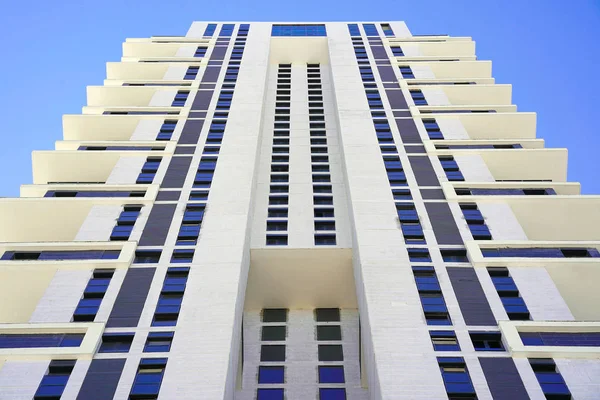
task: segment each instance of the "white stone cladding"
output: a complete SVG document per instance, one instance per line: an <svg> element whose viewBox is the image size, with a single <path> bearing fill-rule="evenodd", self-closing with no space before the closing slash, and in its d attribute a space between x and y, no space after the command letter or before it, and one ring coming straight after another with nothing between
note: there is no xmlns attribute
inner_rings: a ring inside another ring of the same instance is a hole
<svg viewBox="0 0 600 400"><path fill-rule="evenodd" d="M447 117L445 116L441 118L436 118L436 121L442 133L445 140L458 140L469 139L469 135L462 123L460 119L455 117Z"/></svg>
<svg viewBox="0 0 600 400"><path fill-rule="evenodd" d="M163 120L155 119L141 119L138 123L130 139L130 140L149 141L154 141L156 138L161 127L163 123Z"/></svg>
<svg viewBox="0 0 600 400"><path fill-rule="evenodd" d="M597 400L600 395L600 360L596 359L579 359L555 358L554 360L557 367L569 389L574 399L579 400Z"/></svg>
<svg viewBox="0 0 600 400"><path fill-rule="evenodd" d="M424 95L428 105L431 106L447 106L451 104L448 98L443 89L439 88L422 87L421 90ZM441 133L444 133L443 129Z"/></svg>
<svg viewBox="0 0 600 400"><path fill-rule="evenodd" d="M510 267L509 272L518 288L520 294L528 308L533 320L538 321L569 321L574 320L572 313L555 285L552 279L544 267Z"/></svg>
<svg viewBox="0 0 600 400"><path fill-rule="evenodd" d="M458 165L462 174L467 182L495 182L495 180L484 161L480 155L455 155L454 158Z"/></svg>
<svg viewBox="0 0 600 400"><path fill-rule="evenodd" d="M350 219L354 229L353 243L355 276L363 336L364 361L371 399L384 399L445 398L446 394L426 327L413 321L423 321L421 305L408 259L402 246L403 240L401 232L396 225L397 217L368 106L355 59L347 56L353 52L346 24L327 24L333 85L338 111L341 150L346 171ZM403 373L399 374L395 365L402 358ZM386 221L373 221L373 215L387 216Z"/></svg>
<svg viewBox="0 0 600 400"><path fill-rule="evenodd" d="M166 81L176 81L183 80L188 68L187 66L174 65L170 65L164 75L162 79ZM193 57L193 54L190 56Z"/></svg>
<svg viewBox="0 0 600 400"><path fill-rule="evenodd" d="M105 241L109 240L112 231L120 214L123 210L123 206L113 205L94 205L91 209L81 226L75 238L75 241Z"/></svg>
<svg viewBox="0 0 600 400"><path fill-rule="evenodd" d="M49 364L49 360L39 361L26 361L6 361L0 370L0 400L31 400L37 390L38 386L46 372Z"/></svg>
<svg viewBox="0 0 600 400"><path fill-rule="evenodd" d="M424 64L418 63L411 63L410 67L415 77L415 79L434 79L436 78L430 66Z"/></svg>
<svg viewBox="0 0 600 400"><path fill-rule="evenodd" d="M170 90L158 89L153 95L148 105L150 107L170 107L177 93L177 90Z"/></svg>
<svg viewBox="0 0 600 400"><path fill-rule="evenodd" d="M402 46L401 46L405 57L417 57L422 56L422 53L418 43L403 43Z"/></svg>
<svg viewBox="0 0 600 400"><path fill-rule="evenodd" d="M184 299L160 394L160 399L195 399L198 395L198 387L202 386L202 396L207 399L232 399L234 395L240 348L242 313L249 261L249 243L251 208L262 114L262 106L265 90L269 45L270 24L253 24L249 34L228 120L216 170L210 192L210 208L203 219L201 239L196 247L196 255L192 264ZM189 343L195 343L192 350Z"/></svg>
<svg viewBox="0 0 600 400"><path fill-rule="evenodd" d="M70 322L74 312L91 276L91 270L58 270L55 275L43 296L39 302L29 321L31 323L51 323Z"/></svg>
<svg viewBox="0 0 600 400"><path fill-rule="evenodd" d="M401 21L395 21L389 23L396 37L411 37L412 35L410 31L405 22Z"/></svg>
<svg viewBox="0 0 600 400"><path fill-rule="evenodd" d="M106 180L106 184L135 184L143 166L146 161L146 157L140 156L121 156L119 159Z"/></svg>
<svg viewBox="0 0 600 400"><path fill-rule="evenodd" d="M513 212L509 204L502 202L479 202L478 207L485 219L485 222L489 229L494 240L528 240L527 236Z"/></svg>
<svg viewBox="0 0 600 400"><path fill-rule="evenodd" d="M178 48L178 49L175 55L175 57L180 58L190 58L194 57L194 55L198 46L199 45L183 45Z"/></svg>

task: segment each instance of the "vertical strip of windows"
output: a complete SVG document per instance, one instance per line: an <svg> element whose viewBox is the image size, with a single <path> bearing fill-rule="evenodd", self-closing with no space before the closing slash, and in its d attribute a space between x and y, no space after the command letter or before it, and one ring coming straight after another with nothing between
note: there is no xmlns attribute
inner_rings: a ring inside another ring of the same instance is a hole
<svg viewBox="0 0 600 400"><path fill-rule="evenodd" d="M424 106L428 105L428 104L425 97L423 93L420 89L412 89L411 91L410 89L410 94L413 101L416 106Z"/></svg>
<svg viewBox="0 0 600 400"><path fill-rule="evenodd" d="M382 30L385 36L390 37L396 36L395 35L389 23L383 23L381 24L380 25Z"/></svg>
<svg viewBox="0 0 600 400"><path fill-rule="evenodd" d="M142 167L142 169L136 180L136 184L151 184L153 181L158 170L162 157L147 157L145 164Z"/></svg>
<svg viewBox="0 0 600 400"><path fill-rule="evenodd" d="M136 221L140 213L142 206L140 205L125 205L122 212L121 212L116 224L111 233L110 238L111 241L127 241L132 231Z"/></svg>
<svg viewBox="0 0 600 400"><path fill-rule="evenodd" d="M453 156L438 156L439 160L444 171L449 181L465 181L464 177L461 172L458 165Z"/></svg>
<svg viewBox="0 0 600 400"><path fill-rule="evenodd" d="M166 275L152 322L152 326L176 326L180 311L189 272L189 267L169 267L167 271Z"/></svg>
<svg viewBox="0 0 600 400"><path fill-rule="evenodd" d="M414 72L413 72L411 67L409 66L403 65L405 66L399 66L400 71L403 78L406 79L415 79L415 77Z"/></svg>
<svg viewBox="0 0 600 400"><path fill-rule="evenodd" d="M275 113L273 131L270 179L271 186L266 225L266 245L283 246L288 244L288 216L289 182L290 119L291 99L291 79L292 73L291 64L279 64L277 72L276 95Z"/></svg>
<svg viewBox="0 0 600 400"><path fill-rule="evenodd" d="M475 400L477 398L464 358L460 357L438 357L437 360L444 383L447 394L450 399L454 399L458 398L463 399L470 399Z"/></svg>
<svg viewBox="0 0 600 400"><path fill-rule="evenodd" d="M260 339L261 343L260 352L260 362L258 368L258 379L257 400L284 400L284 388L277 385L283 386L285 382L286 341L287 335L288 309L263 309L261 313L262 324L261 325Z"/></svg>
<svg viewBox="0 0 600 400"><path fill-rule="evenodd" d="M403 57L404 55L403 51L401 47L396 45L397 46L390 46L390 48L394 57ZM412 74L412 71L409 72ZM410 67L408 67L409 69L410 71ZM401 69L402 71L402 68ZM413 77L414 79L414 76Z"/></svg>
<svg viewBox="0 0 600 400"><path fill-rule="evenodd" d="M483 216L476 203L460 203L461 212L462 211L469 228L474 240L492 240L492 236L490 231L486 224Z"/></svg>
<svg viewBox="0 0 600 400"><path fill-rule="evenodd" d="M530 320L531 318L530 313L526 305L524 300L520 295L519 291L513 279L510 275L508 268L504 267L488 267L487 270L490 276L507 314L510 320Z"/></svg>
<svg viewBox="0 0 600 400"><path fill-rule="evenodd" d="M171 140L173 134L176 126L178 122L177 120L164 120L163 124L162 125L156 138L157 141L167 141Z"/></svg>
<svg viewBox="0 0 600 400"><path fill-rule="evenodd" d="M358 24L348 24L348 29L351 36L361 36L359 26Z"/></svg>
<svg viewBox="0 0 600 400"><path fill-rule="evenodd" d="M318 364L319 399L324 400L345 399L346 397L344 366L343 367L344 357L342 341L341 320L340 309L336 308L320 308L315 309L316 335L318 346Z"/></svg>
<svg viewBox="0 0 600 400"><path fill-rule="evenodd" d="M234 27L235 29L235 24L223 24L219 33L219 37L231 37L233 33Z"/></svg>
<svg viewBox="0 0 600 400"><path fill-rule="evenodd" d="M217 26L217 24L208 24L203 34L204 37L211 37L213 36Z"/></svg>
<svg viewBox="0 0 600 400"><path fill-rule="evenodd" d="M331 179L327 141L327 134L324 109L320 64L307 64L309 125L311 152L311 163L313 191L315 195L314 187L322 184L331 185ZM317 199L313 196L314 214L314 245L336 245L336 229L333 204L333 195L320 195Z"/></svg>
<svg viewBox="0 0 600 400"><path fill-rule="evenodd" d="M72 318L73 322L92 322L94 320L114 273L114 269L95 269L91 277L75 310Z"/></svg>
<svg viewBox="0 0 600 400"><path fill-rule="evenodd" d="M129 396L129 400L157 400L159 393L167 363L167 358L142 358L140 361Z"/></svg>
<svg viewBox="0 0 600 400"><path fill-rule="evenodd" d="M171 105L173 107L181 107L185 106L185 104L189 95L189 91L178 91L176 94L174 99Z"/></svg>
<svg viewBox="0 0 600 400"><path fill-rule="evenodd" d="M435 119L423 119L422 121L426 130L430 140L442 140L445 138L444 137L438 124Z"/></svg>
<svg viewBox="0 0 600 400"><path fill-rule="evenodd" d="M432 265L420 265L416 266L412 266L412 269L427 325L450 325L452 324L437 276ZM428 249L409 249L409 258L414 253L422 252L426 253L430 261ZM424 256L424 254L420 254L416 256Z"/></svg>
<svg viewBox="0 0 600 400"><path fill-rule="evenodd" d="M60 399L63 393L76 362L76 360L52 360L49 365L47 372L42 379L32 400L49 400Z"/></svg>
<svg viewBox="0 0 600 400"><path fill-rule="evenodd" d="M199 70L199 66L189 66L185 73L184 80L195 80L198 74Z"/></svg>
<svg viewBox="0 0 600 400"><path fill-rule="evenodd" d="M549 358L530 358L529 362L541 388L546 398L550 400L571 400L572 398L570 391L564 380L553 359Z"/></svg>
<svg viewBox="0 0 600 400"><path fill-rule="evenodd" d="M363 28L365 32L365 35L369 37L370 36L379 36L379 34L377 28L375 24L363 24Z"/></svg>
<svg viewBox="0 0 600 400"><path fill-rule="evenodd" d="M198 46L194 54L194 58L202 58L206 56L206 53L208 49L208 47L202 46Z"/></svg>

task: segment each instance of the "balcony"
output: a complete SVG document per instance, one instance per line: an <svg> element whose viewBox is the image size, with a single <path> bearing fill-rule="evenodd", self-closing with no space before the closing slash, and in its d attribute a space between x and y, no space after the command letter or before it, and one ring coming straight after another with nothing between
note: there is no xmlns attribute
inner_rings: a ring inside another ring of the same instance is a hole
<svg viewBox="0 0 600 400"><path fill-rule="evenodd" d="M165 120L177 120L178 116L168 115L82 115L63 115L63 136L66 141L132 141L151 140L156 138ZM184 123L178 123L174 130L173 137L179 134L183 127Z"/></svg>

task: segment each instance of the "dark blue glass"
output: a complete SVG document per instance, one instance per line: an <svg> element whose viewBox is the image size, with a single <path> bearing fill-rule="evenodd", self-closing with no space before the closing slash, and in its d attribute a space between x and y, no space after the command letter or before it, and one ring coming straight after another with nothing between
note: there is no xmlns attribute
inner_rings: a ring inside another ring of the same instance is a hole
<svg viewBox="0 0 600 400"><path fill-rule="evenodd" d="M284 383L284 376L285 370L284 366L259 366L259 370L258 383L261 384L273 384Z"/></svg>
<svg viewBox="0 0 600 400"><path fill-rule="evenodd" d="M319 383L345 383L344 370L343 366L319 366Z"/></svg>
<svg viewBox="0 0 600 400"><path fill-rule="evenodd" d="M379 34L375 25L376 24L363 24L363 28L365 32L366 36L379 36Z"/></svg>
<svg viewBox="0 0 600 400"><path fill-rule="evenodd" d="M257 391L257 400L284 400L284 389L280 388L259 388Z"/></svg>
<svg viewBox="0 0 600 400"><path fill-rule="evenodd" d="M346 392L344 388L320 388L319 391L319 400L346 400Z"/></svg>
<svg viewBox="0 0 600 400"><path fill-rule="evenodd" d="M208 24L202 36L209 37L213 36L217 26L217 24Z"/></svg>
<svg viewBox="0 0 600 400"><path fill-rule="evenodd" d="M349 32L351 36L360 36L360 32L358 24L348 24L348 26Z"/></svg>

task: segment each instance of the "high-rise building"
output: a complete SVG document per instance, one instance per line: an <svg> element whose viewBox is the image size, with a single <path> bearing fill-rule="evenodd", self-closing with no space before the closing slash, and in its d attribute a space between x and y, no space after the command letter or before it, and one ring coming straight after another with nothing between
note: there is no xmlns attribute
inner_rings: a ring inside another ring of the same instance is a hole
<svg viewBox="0 0 600 400"><path fill-rule="evenodd" d="M22 186L20 199L0 198L0 399L19 400L197 399L274 400L404 399L589 400L600 397L600 197L580 195L579 184L566 182L567 151L547 148L536 136L536 114L518 111L511 101L511 86L493 81L490 62L477 60L471 37L413 36L403 22L351 23L193 23L186 36L126 40L121 61L108 63L105 85L88 87L83 114L63 117L63 137L54 150L33 152L33 184Z"/></svg>

